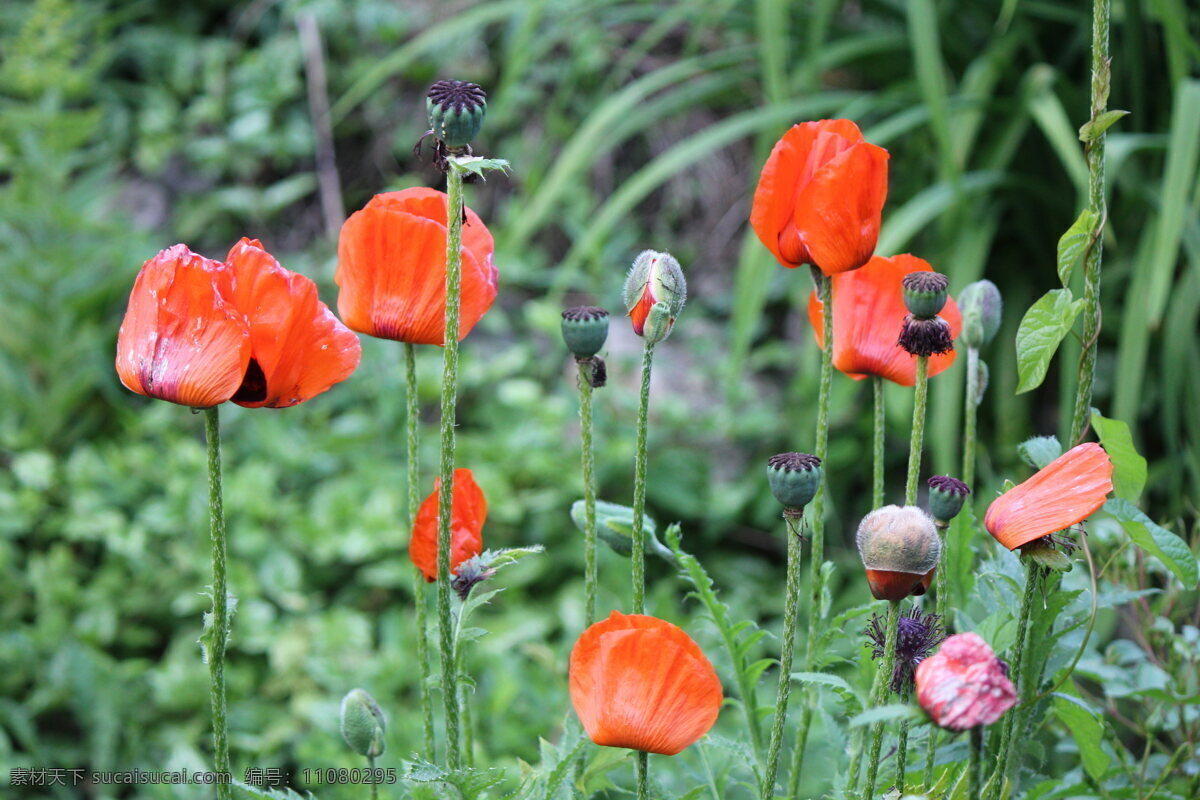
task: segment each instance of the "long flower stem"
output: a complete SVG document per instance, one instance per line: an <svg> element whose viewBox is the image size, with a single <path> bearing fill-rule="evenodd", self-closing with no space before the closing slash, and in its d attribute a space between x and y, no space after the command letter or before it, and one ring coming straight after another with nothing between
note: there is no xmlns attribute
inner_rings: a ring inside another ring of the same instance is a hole
<svg viewBox="0 0 1200 800"><path fill-rule="evenodd" d="M777 772L785 725L791 685L791 670L794 652L801 585L802 539L801 533L802 511L789 509L784 515L787 526L788 551L784 627L781 648L780 666L775 713L761 793L763 800L770 800L774 795Z"/></svg>
<svg viewBox="0 0 1200 800"><path fill-rule="evenodd" d="M970 347L967 352L967 367L964 414L962 480L970 489L974 484L976 461L976 438L979 385L979 369L980 357L978 348ZM967 508L968 514L971 510L969 502Z"/></svg>
<svg viewBox="0 0 1200 800"><path fill-rule="evenodd" d="M1026 583L1018 618L1018 624L1011 665L1015 672L1014 678L1018 699L1027 691L1024 660L1026 636L1033 603L1040 575L1040 566L1032 559L1028 559ZM1008 772L1012 751L1012 737L1020 715L1019 709L1013 709L1005 715L996 757L996 767L990 782L992 787L990 797L996 798L1000 796L1004 779Z"/></svg>
<svg viewBox="0 0 1200 800"><path fill-rule="evenodd" d="M982 768L983 726L976 726L970 730L970 745L968 765L968 798L978 798L981 787Z"/></svg>
<svg viewBox="0 0 1200 800"><path fill-rule="evenodd" d="M581 422L581 461L585 508L585 623L590 626L595 620L597 571L596 548L596 495L592 433L592 401L591 364L582 360L578 365L579 369L580 412Z"/></svg>
<svg viewBox="0 0 1200 800"><path fill-rule="evenodd" d="M446 760L450 770L460 767L460 744L457 672L454 657L451 611L451 532L455 439L455 428L461 283L461 247L463 196L461 171L451 158L447 177L447 212L448 226L446 264L443 370L441 394L440 459L440 479L438 499L437 607L441 655L442 692L446 726Z"/></svg>
<svg viewBox="0 0 1200 800"><path fill-rule="evenodd" d="M371 781L370 786L369 793L371 800L378 800L378 782L375 778L376 760L374 756L367 756L369 773Z"/></svg>
<svg viewBox="0 0 1200 800"><path fill-rule="evenodd" d="M1089 208L1095 215L1094 238L1087 251L1084 263L1084 299L1082 349L1079 362L1076 394L1070 439L1072 445L1080 440L1087 428L1091 405L1095 366L1101 322L1100 293L1102 258L1102 233L1107 214L1105 192L1105 133L1101 134L1084 145L1089 177ZM1091 105L1091 120L1095 122L1106 109L1111 79L1111 68L1109 56L1109 0L1093 0L1093 19Z"/></svg>
<svg viewBox="0 0 1200 800"><path fill-rule="evenodd" d="M898 736L897 753L896 786L902 798L905 794L905 790L907 767L907 758L909 731L909 721L905 719L900 722ZM909 699L909 693L906 687L901 696L901 702L907 703Z"/></svg>
<svg viewBox="0 0 1200 800"><path fill-rule="evenodd" d="M910 506L916 503L922 455L928 392L928 356L919 356L917 362L916 382L915 384L913 417L906 485L905 503Z"/></svg>
<svg viewBox="0 0 1200 800"><path fill-rule="evenodd" d="M946 565L943 563L935 574L935 612L948 633L951 627L947 621L948 605L948 582ZM929 791L932 787L937 737L937 728L931 728L927 740L927 751L924 770L923 786L925 791ZM941 543L941 552L945 555L947 544L948 523L938 520L936 525Z"/></svg>
<svg viewBox="0 0 1200 800"><path fill-rule="evenodd" d="M227 555L226 530L223 507L221 457L218 406L204 409L206 438L210 516L210 535L212 551L212 605L211 626L207 632L206 653L210 679L210 693L215 761L215 771L223 775L230 775L230 762L227 729L224 667L229 625L227 607ZM217 782L216 787L218 800L227 800L231 797L229 783Z"/></svg>
<svg viewBox="0 0 1200 800"><path fill-rule="evenodd" d="M433 711L429 688L430 669L427 624L426 593L426 582L421 570L414 568L412 574L412 587L414 599L417 658L420 671L419 693L421 706L423 727L423 739L426 757L432 761L435 757L435 737ZM408 527L411 532L419 502L419 404L416 369L415 345L405 342L406 410L406 441L408 509Z"/></svg>
<svg viewBox="0 0 1200 800"><path fill-rule="evenodd" d="M886 623L884 658L879 667L878 690L874 699L874 706L882 705L891 692L891 677L894 672L898 638L899 615L900 601L890 601ZM883 736L884 722L877 722L872 725L868 762L867 780L864 796L867 800L872 800L874 796Z"/></svg>
<svg viewBox="0 0 1200 800"><path fill-rule="evenodd" d="M639 750L636 754L635 770L636 778L636 800L649 800L648 777L649 773L648 762L648 753Z"/></svg>
<svg viewBox="0 0 1200 800"><path fill-rule="evenodd" d="M824 503L829 479L829 470L828 468L813 500L809 505L811 538L810 561L810 602L807 624L807 638L803 663L804 671L811 671L815 660L820 618L824 533ZM823 463L827 457L829 397L832 379L833 323L832 280L814 266L811 271L823 309L823 340L814 453ZM789 775L788 797L795 797L798 791L809 731L818 695L811 688L806 694L806 703L802 712Z"/></svg>
<svg viewBox="0 0 1200 800"><path fill-rule="evenodd" d="M634 614L643 614L645 605L645 549L644 514L646 490L648 410L650 391L653 345L648 344L644 347L641 371L641 386L637 426L632 531L632 608Z"/></svg>
<svg viewBox="0 0 1200 800"><path fill-rule="evenodd" d="M880 508L883 504L884 492L885 415L883 379L878 376L872 376L874 403L873 428L873 480L872 509Z"/></svg>

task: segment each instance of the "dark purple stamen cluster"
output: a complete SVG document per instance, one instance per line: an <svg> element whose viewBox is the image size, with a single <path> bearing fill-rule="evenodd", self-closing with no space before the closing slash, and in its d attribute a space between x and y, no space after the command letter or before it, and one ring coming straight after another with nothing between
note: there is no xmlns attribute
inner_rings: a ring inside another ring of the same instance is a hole
<svg viewBox="0 0 1200 800"><path fill-rule="evenodd" d="M794 452L773 455L768 460L768 467L790 472L807 471L819 467L821 463L820 458L809 454Z"/></svg>
<svg viewBox="0 0 1200 800"><path fill-rule="evenodd" d="M472 589L478 584L496 575L496 569L485 566L479 556L461 562L451 581L451 585L462 601L466 601Z"/></svg>
<svg viewBox="0 0 1200 800"><path fill-rule="evenodd" d="M578 306L566 309L561 314L563 319L574 321L588 321L606 318L610 313L605 309L593 306Z"/></svg>
<svg viewBox="0 0 1200 800"><path fill-rule="evenodd" d="M476 84L470 82L455 80L439 80L432 85L428 91L427 96L432 102L444 109L459 111L476 108L486 102L486 94L482 88Z"/></svg>
<svg viewBox="0 0 1200 800"><path fill-rule="evenodd" d="M902 689L912 686L916 668L946 637L939 615L935 613L923 614L918 608L914 607L900 615L897 641L896 662L891 681L891 692L900 693ZM886 618L874 614L864 632L872 644L872 657L877 660L884 657L886 644Z"/></svg>
<svg viewBox="0 0 1200 800"><path fill-rule="evenodd" d="M919 319L910 314L905 317L898 341L899 346L907 352L913 355L926 357L950 352L954 350L953 339L949 323L940 317L934 317L930 319Z"/></svg>

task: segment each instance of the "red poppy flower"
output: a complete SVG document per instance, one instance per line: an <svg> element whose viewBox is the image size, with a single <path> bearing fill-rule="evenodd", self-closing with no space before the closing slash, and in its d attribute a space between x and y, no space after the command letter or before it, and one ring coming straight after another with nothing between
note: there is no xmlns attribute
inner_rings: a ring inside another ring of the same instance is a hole
<svg viewBox="0 0 1200 800"><path fill-rule="evenodd" d="M1003 546L1012 550L1081 522L1101 507L1112 488L1113 465L1105 450L1097 443L1086 443L1072 448L1022 483L1002 495L991 504L985 516L985 527Z"/></svg>
<svg viewBox="0 0 1200 800"><path fill-rule="evenodd" d="M134 285L118 338L116 367L123 384L137 393L193 407L211 407L230 400L249 407L286 407L308 400L349 376L358 364L361 349L356 336L337 320L317 297L316 285L307 278L284 269L255 241L244 239L231 251L228 264L206 259L180 244L163 251L144 264Z"/></svg>
<svg viewBox="0 0 1200 800"><path fill-rule="evenodd" d="M451 508L451 574L455 573L460 563L482 553L482 530L487 514L487 503L483 492L474 479L470 469L460 468L454 471ZM409 549L411 559L430 583L437 579L438 531L438 493L441 481L438 477L433 491L422 503L415 519Z"/></svg>
<svg viewBox="0 0 1200 800"><path fill-rule="evenodd" d="M917 357L900 348L898 340L907 311L902 298L902 282L904 275L916 271L932 271L930 265L922 259L907 254L890 257L875 256L861 269L833 276L832 285L834 341L833 366L855 380L878 376L904 386L915 385ZM809 300L808 313L819 346L824 347L822 304L814 291ZM949 323L952 336L957 337L962 327L962 316L951 297L939 315ZM944 371L954 362L955 352L928 357L928 375L932 376Z"/></svg>
<svg viewBox="0 0 1200 800"><path fill-rule="evenodd" d="M922 661L916 670L915 677L918 701L936 724L949 730L961 731L994 723L1017 702L1016 690L1008 676L1008 668L978 634L968 632L951 636L945 640L936 654Z"/></svg>
<svg viewBox="0 0 1200 800"><path fill-rule="evenodd" d="M865 141L856 124L849 120L824 120L795 125L777 142L763 168L754 199L750 222L758 237L783 266L791 268L811 263L829 275L859 268L871 258L877 242L887 190L888 152Z"/></svg>
<svg viewBox="0 0 1200 800"><path fill-rule="evenodd" d="M666 755L675 755L702 737L715 723L724 697L714 669L697 644L681 628L651 616L623 614L613 611L609 618L592 625L580 637L572 650L569 667L569 686L573 706L591 740L598 745L625 748Z"/></svg>
<svg viewBox="0 0 1200 800"><path fill-rule="evenodd" d="M446 194L427 188L412 188L378 195L346 221L340 234L335 281L339 287L338 310L351 329L376 337L418 344L444 344L445 264L447 229ZM493 264L494 240L477 214L467 208L462 233L462 272L459 338L465 337L491 306L497 294L498 273Z"/></svg>

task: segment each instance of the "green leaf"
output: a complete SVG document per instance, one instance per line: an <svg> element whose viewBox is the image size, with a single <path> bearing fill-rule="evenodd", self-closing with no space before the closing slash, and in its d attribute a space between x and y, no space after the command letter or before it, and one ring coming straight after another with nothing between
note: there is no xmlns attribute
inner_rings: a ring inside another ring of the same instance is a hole
<svg viewBox="0 0 1200 800"><path fill-rule="evenodd" d="M503 159L492 159L480 157L469 157L452 157L447 160L452 168L460 171L473 173L484 179L486 171L499 171L506 174L510 171L510 165L508 161Z"/></svg>
<svg viewBox="0 0 1200 800"><path fill-rule="evenodd" d="M416 783L440 783L452 786L459 792L464 800L479 800L487 790L504 780L504 771L497 769L486 769L464 768L453 770L447 770L440 766L421 760L415 760L406 764L407 768L403 776L406 780Z"/></svg>
<svg viewBox="0 0 1200 800"><path fill-rule="evenodd" d="M1121 118L1131 113L1125 110L1107 110L1081 126L1079 130L1079 140L1088 143L1097 139L1110 127Z"/></svg>
<svg viewBox="0 0 1200 800"><path fill-rule="evenodd" d="M1017 449L1022 460L1036 469L1040 470L1063 454L1063 447L1056 436L1039 436L1028 439L1019 445Z"/></svg>
<svg viewBox="0 0 1200 800"><path fill-rule="evenodd" d="M597 536L615 552L626 557L630 556L632 551L632 537L633 511L631 507L605 501L597 500L595 509ZM656 537L657 524L650 516L643 515L643 526L648 550L669 561L673 561L673 554ZM571 518L581 532L586 531L585 500L578 500L571 507Z"/></svg>
<svg viewBox="0 0 1200 800"><path fill-rule="evenodd" d="M791 673L791 679L795 682L828 687L838 694L845 704L848 713L858 713L862 708L862 702L849 683L839 676L825 673L807 672Z"/></svg>
<svg viewBox="0 0 1200 800"><path fill-rule="evenodd" d="M891 721L908 720L913 721L925 719L924 715L913 706L905 704L890 704L869 709L853 717L847 727L854 728L879 722L886 723Z"/></svg>
<svg viewBox="0 0 1200 800"><path fill-rule="evenodd" d="M1093 229L1098 216L1090 209L1084 209L1076 220L1059 240L1057 248L1057 272L1064 288L1069 287L1073 271L1093 237Z"/></svg>
<svg viewBox="0 0 1200 800"><path fill-rule="evenodd" d="M1016 337L1019 381L1017 389L1018 394L1031 390L1039 386L1044 379L1051 360L1064 337L1068 334L1083 306L1083 300L1073 300L1071 292L1066 289L1056 289L1048 292L1031 306L1020 323Z"/></svg>
<svg viewBox="0 0 1200 800"><path fill-rule="evenodd" d="M1116 518L1136 545L1157 558L1181 581L1188 590L1195 588L1200 579L1196 558L1182 539L1170 531L1156 524L1139 509L1126 499L1109 499L1101 509Z"/></svg>
<svg viewBox="0 0 1200 800"><path fill-rule="evenodd" d="M1060 572L1069 572L1072 568L1072 564L1069 558L1062 552L1050 547L1038 547L1027 550L1024 557L1032 559L1048 569Z"/></svg>
<svg viewBox="0 0 1200 800"><path fill-rule="evenodd" d="M1147 460L1137 452L1128 424L1120 420L1105 418L1094 407L1091 411L1091 422L1114 466L1113 482L1115 496L1136 503L1147 480Z"/></svg>
<svg viewBox="0 0 1200 800"><path fill-rule="evenodd" d="M1069 729L1079 749L1084 768L1094 781L1101 781L1107 773L1111 760L1107 752L1103 750L1101 745L1104 734L1103 720L1095 714L1081 700L1056 692L1053 701L1055 714Z"/></svg>

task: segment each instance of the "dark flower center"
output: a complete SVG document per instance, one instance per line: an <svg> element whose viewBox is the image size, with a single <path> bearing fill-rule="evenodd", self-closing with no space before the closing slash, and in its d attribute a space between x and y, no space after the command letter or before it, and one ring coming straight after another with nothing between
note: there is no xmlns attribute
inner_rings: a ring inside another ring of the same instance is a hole
<svg viewBox="0 0 1200 800"><path fill-rule="evenodd" d="M237 391L231 398L235 401L255 403L264 401L267 397L267 382L264 372L256 360L252 358L249 362L248 367L242 382Z"/></svg>

